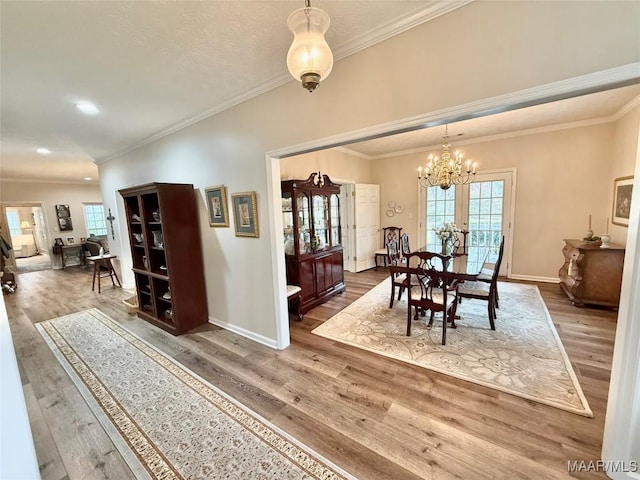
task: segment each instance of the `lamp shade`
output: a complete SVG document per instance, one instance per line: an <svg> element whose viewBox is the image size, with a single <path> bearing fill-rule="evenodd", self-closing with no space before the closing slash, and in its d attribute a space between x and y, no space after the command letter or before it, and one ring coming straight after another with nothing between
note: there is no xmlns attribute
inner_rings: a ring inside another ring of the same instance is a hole
<svg viewBox="0 0 640 480"><path fill-rule="evenodd" d="M31 223L28 221L25 220L21 222L20 227L22 229L31 229L32 227Z"/></svg>
<svg viewBox="0 0 640 480"><path fill-rule="evenodd" d="M311 92L317 87L320 81L325 79L331 72L333 64L333 55L324 37L330 23L329 17L323 10L312 7L307 7L295 11L290 14L287 21L288 28L293 32L294 38L287 55L287 66L292 76L302 82L304 88Z"/></svg>

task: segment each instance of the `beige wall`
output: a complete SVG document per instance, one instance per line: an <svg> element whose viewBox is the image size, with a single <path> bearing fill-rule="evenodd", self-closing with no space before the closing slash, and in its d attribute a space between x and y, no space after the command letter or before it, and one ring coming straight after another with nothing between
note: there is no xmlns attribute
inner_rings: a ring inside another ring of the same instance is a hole
<svg viewBox="0 0 640 480"><path fill-rule="evenodd" d="M603 231L609 205L606 200L610 186L601 179L609 177L610 166L606 161L613 137L613 123L521 136L460 146L466 157L478 162L481 172L516 167L515 219L513 233L513 255L511 273L515 275L549 278L557 278L562 259L563 238L582 238L587 230L589 213L592 215L592 227L597 234ZM418 239L418 195L415 177L418 166L425 165L428 152L374 161L372 177L380 185L382 205L389 199L405 205L404 215L392 217L391 222L399 224L414 239Z"/></svg>
<svg viewBox="0 0 640 480"><path fill-rule="evenodd" d="M42 203L46 224L46 246L51 254L51 247L54 238L60 237L66 242L66 237L73 236L77 244L81 237L87 237L86 224L84 216L83 202L102 202L102 196L98 184L66 184L23 182L14 182L2 181L0 185L0 203L5 204L12 204L29 202ZM65 204L69 205L73 227L71 231L59 231L55 209L56 204Z"/></svg>
<svg viewBox="0 0 640 480"><path fill-rule="evenodd" d="M120 199L113 195L118 188L154 181L193 183L200 208L209 314L222 325L273 345L286 303L273 279L284 274L283 252L279 233L274 231L279 194L278 186L268 174L264 153L451 107L637 62L640 57L640 47L637 43L637 20L640 10L638 2L484 2L475 2L337 62L330 76L313 95L306 92L294 81L99 166L105 205L117 212L119 233L126 232ZM257 191L261 238L235 238L232 228L209 228L202 192L205 187L224 183L230 192ZM123 272L132 281L127 241L120 236L113 250L123 259Z"/></svg>
<svg viewBox="0 0 640 480"><path fill-rule="evenodd" d="M608 199L607 204L609 209L607 215L611 219L613 212L613 187L614 179L620 177L632 176L634 172L638 147L638 137L640 134L640 106L637 106L617 121L614 126L613 141L610 158L611 168L610 180L608 186ZM628 231L627 227L610 224L609 231L612 243L626 244L626 239Z"/></svg>
<svg viewBox="0 0 640 480"><path fill-rule="evenodd" d="M301 155L280 159L280 176L282 180L291 179L307 179L311 173L318 170L327 175L334 181L349 181L349 183L369 183L371 176L371 163L369 160L357 157L336 149L328 149Z"/></svg>
<svg viewBox="0 0 640 480"><path fill-rule="evenodd" d="M460 146L466 157L478 162L482 171L510 168L517 168L517 178L513 240L512 274L539 277L556 278L563 259L561 251L564 238L583 238L588 226L588 215L592 214L592 227L596 234L603 232L609 205L607 199L610 186L603 178L609 178L611 167L606 160L611 148L614 127L612 123L515 137ZM398 223L416 243L418 236L418 195L416 183L417 166L425 166L428 152L373 161L372 180L380 184L382 206L390 199L405 205L404 214L388 219L383 214L382 223Z"/></svg>

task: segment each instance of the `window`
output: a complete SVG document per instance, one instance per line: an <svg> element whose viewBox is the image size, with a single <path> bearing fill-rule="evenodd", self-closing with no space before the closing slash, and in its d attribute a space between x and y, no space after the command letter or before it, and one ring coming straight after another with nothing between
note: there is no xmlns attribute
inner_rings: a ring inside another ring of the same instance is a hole
<svg viewBox="0 0 640 480"><path fill-rule="evenodd" d="M15 236L22 235L22 230L20 227L20 219L17 211L8 209L6 211L7 221L11 236Z"/></svg>
<svg viewBox="0 0 640 480"><path fill-rule="evenodd" d="M442 247L442 242L435 234L434 229L439 227L446 223L455 222L456 192L456 188L452 188L444 190L436 186L432 186L427 188L426 221L426 240L427 250L435 252L440 252Z"/></svg>
<svg viewBox="0 0 640 480"><path fill-rule="evenodd" d="M107 236L107 229L103 204L84 204L84 211L88 236L89 235L102 236Z"/></svg>

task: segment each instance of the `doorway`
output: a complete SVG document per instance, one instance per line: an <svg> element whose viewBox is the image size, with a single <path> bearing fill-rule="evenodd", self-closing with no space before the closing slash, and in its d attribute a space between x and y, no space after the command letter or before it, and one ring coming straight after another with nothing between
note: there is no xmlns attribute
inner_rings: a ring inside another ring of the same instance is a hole
<svg viewBox="0 0 640 480"><path fill-rule="evenodd" d="M2 231L6 233L2 238L11 245L10 255L6 262L7 267L18 273L47 270L52 268L52 260L48 249L49 244L45 218L42 205L38 203L7 203L2 205L3 216L2 221Z"/></svg>

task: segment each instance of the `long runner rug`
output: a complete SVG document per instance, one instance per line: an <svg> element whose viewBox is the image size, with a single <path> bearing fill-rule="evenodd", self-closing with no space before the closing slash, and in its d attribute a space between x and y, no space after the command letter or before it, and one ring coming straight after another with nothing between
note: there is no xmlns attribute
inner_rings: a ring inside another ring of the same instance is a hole
<svg viewBox="0 0 640 480"><path fill-rule="evenodd" d="M72 379L129 465L136 478L172 479L228 478L241 479L353 479L350 475L158 350L122 327L98 310L92 309L36 324L38 330Z"/></svg>
<svg viewBox="0 0 640 480"><path fill-rule="evenodd" d="M486 302L466 299L458 307L458 328L447 330L447 345L441 345L442 331L441 315L437 315L433 328L429 329L423 317L413 321L411 337L406 337L407 315L406 295L390 309L389 304L391 286L389 278L311 332L317 335L445 374L588 417L593 416L537 286L512 283L499 283L500 301L495 332L490 329Z"/></svg>

